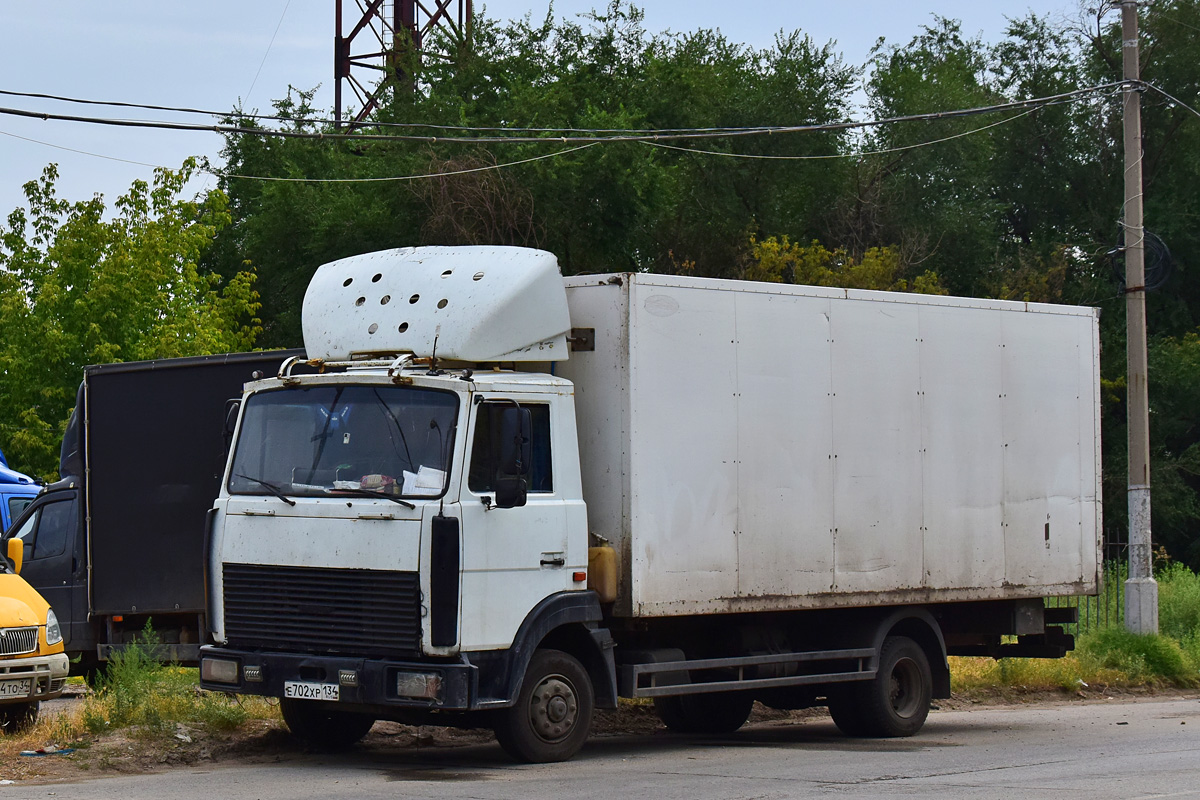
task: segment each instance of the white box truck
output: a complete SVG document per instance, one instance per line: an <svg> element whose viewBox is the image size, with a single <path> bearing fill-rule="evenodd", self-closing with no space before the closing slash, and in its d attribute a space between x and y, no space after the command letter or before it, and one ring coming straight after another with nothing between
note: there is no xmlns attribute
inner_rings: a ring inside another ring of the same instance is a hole
<svg viewBox="0 0 1200 800"><path fill-rule="evenodd" d="M519 248L427 247L367 254L323 265L313 277L304 304L306 359L290 358L274 376L247 384L223 487L213 509L207 579L214 644L201 650L204 688L277 697L291 732L315 744L338 745L358 740L376 719L493 728L506 751L527 762L569 759L585 741L594 707L614 707L619 697L651 697L664 723L679 731L729 732L744 724L754 700L785 709L826 705L844 733L862 736L911 736L923 726L931 699L949 696L948 654L1057 657L1071 649L1071 610L1044 608L1043 598L1097 592L1100 542L1098 325L1094 309L627 273L562 279L553 254Z"/></svg>

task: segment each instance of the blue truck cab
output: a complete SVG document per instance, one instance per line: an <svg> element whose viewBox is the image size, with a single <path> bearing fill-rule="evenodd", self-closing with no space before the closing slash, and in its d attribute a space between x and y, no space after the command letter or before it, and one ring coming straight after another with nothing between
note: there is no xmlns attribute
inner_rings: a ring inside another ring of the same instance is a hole
<svg viewBox="0 0 1200 800"><path fill-rule="evenodd" d="M35 482L33 478L11 469L2 451L0 451L0 531L7 530L12 523L33 500L41 490L41 486Z"/></svg>

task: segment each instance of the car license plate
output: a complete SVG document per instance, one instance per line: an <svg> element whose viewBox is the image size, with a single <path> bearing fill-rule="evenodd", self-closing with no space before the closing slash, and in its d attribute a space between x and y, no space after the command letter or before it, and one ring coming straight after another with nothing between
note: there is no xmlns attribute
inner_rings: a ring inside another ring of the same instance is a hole
<svg viewBox="0 0 1200 800"><path fill-rule="evenodd" d="M28 697L31 692L31 679L25 679L21 680L0 682L0 699L13 698L21 698Z"/></svg>
<svg viewBox="0 0 1200 800"><path fill-rule="evenodd" d="M336 701L340 700L340 688L338 684L326 683L316 683L293 681L284 681L284 694L286 698L311 700Z"/></svg>

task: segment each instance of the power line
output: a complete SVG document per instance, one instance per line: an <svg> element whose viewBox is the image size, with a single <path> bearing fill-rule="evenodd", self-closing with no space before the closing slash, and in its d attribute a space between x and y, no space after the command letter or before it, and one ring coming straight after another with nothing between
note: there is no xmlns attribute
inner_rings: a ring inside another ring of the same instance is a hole
<svg viewBox="0 0 1200 800"><path fill-rule="evenodd" d="M263 57L260 63L250 87L246 94L246 100L247 102L255 86L267 59L272 48L283 21L290 6L291 0L287 0L284 7Z"/></svg>
<svg viewBox="0 0 1200 800"><path fill-rule="evenodd" d="M984 126L939 139L875 151L850 153L800 156L778 156L734 153L689 148L655 142L639 142L648 146L701 155L749 159L804 160L855 158L874 155L881 155L935 145L981 132L1016 120L1032 114L1046 106L1041 106ZM208 170L213 174L223 177L276 182L307 183L365 183L416 180L443 177L515 166L548 158L552 158L592 147L601 142L594 142L551 154L500 164L449 172L429 173L415 175L373 178L314 179L306 178L288 178L231 174Z"/></svg>
<svg viewBox="0 0 1200 800"><path fill-rule="evenodd" d="M205 168L201 170L215 176L233 179L299 183L373 183L407 181L458 175L506 168L565 155L608 141L637 141L652 146L700 155L745 159L784 160L814 160L881 155L935 145L981 132L1016 120L1043 108L1075 101L1093 92L1098 92L1121 84L1108 84L1048 98L1040 98L1022 103L1040 102L1020 113L993 123L946 137L882 150L851 153L798 156L786 156L734 153L675 146L656 141L626 137L606 137L553 153L504 163L455 171L372 178L293 178L246 175ZM157 165L117 158L52 144L42 141L0 131L1 134L46 146L101 158L157 168ZM963 115L959 110L914 116L922 118L945 118ZM758 127L720 130L746 132L780 132L782 129ZM560 138L537 137L534 141L539 143L564 141ZM879 120L877 124L907 121L910 117ZM258 134L271 132L250 129ZM338 138L313 135L312 138ZM1195 111L1181 102L1171 98L1190 110ZM805 126L813 130L821 126ZM505 137L506 142L515 141Z"/></svg>
<svg viewBox="0 0 1200 800"><path fill-rule="evenodd" d="M1144 83L1143 85L1159 93L1171 101L1182 107L1198 117L1200 117L1200 111L1178 99L1152 83Z"/></svg>
<svg viewBox="0 0 1200 800"><path fill-rule="evenodd" d="M734 153L697 149L652 142L643 142L650 146L683 152L743 159L800 161L807 160L823 160L883 155L931 146L982 132L1027 116L1047 106L1040 106L984 126L938 139L880 150L845 153L806 155L769 155Z"/></svg>
<svg viewBox="0 0 1200 800"><path fill-rule="evenodd" d="M261 176L254 176L210 170L204 170L219 177L273 182L332 183L366 183L395 182L454 176L465 174L496 170L550 158L554 158L596 146L601 142L592 142L560 151L505 163L462 169L454 171L374 178L288 178Z"/></svg>
<svg viewBox="0 0 1200 800"><path fill-rule="evenodd" d="M0 130L0 135L7 136L16 139L60 150L103 159L136 165L149 167L157 169L162 168L158 165L96 153L51 143L40 140L27 137Z"/></svg>
<svg viewBox="0 0 1200 800"><path fill-rule="evenodd" d="M801 133L846 131L900 123L944 120L1010 110L1030 109L1070 99L1076 99L1121 87L1123 83L1113 82L1049 96L966 109L901 116L879 120L849 121L791 126L767 126L713 130L709 129L678 129L674 131L645 130L634 133L603 135L601 130L585 131L586 135L541 136L434 136L356 133L331 133L255 128L224 124L206 125L178 122L130 119L119 119L58 114L0 107L0 115L113 126L217 133L222 134L339 141L401 141L430 143L491 144L509 143L540 144L552 143L577 144L607 141L648 141L705 139Z"/></svg>

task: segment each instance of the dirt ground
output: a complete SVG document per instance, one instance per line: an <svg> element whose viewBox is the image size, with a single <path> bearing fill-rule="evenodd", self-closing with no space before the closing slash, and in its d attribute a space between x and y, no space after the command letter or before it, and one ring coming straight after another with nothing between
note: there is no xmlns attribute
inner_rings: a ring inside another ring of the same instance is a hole
<svg viewBox="0 0 1200 800"><path fill-rule="evenodd" d="M91 779L109 775L160 772L202 763L228 765L287 761L304 757L306 749L292 740L281 722L252 719L235 732L215 735L178 724L174 733L149 736L128 730L102 735L71 753L18 757L0 765L0 785L49 783ZM1122 690L1091 687L1074 692L1024 690L1019 687L1003 687L935 701L933 712L1016 705L1042 707L1056 704L1130 702L1142 699L1200 698L1196 690L1148 689ZM409 726L379 721L357 747L378 754L419 747L446 748L493 741L491 732ZM667 732L649 704L624 704L616 711L598 711L592 730L593 737L629 734L653 735ZM756 704L748 724L769 725L802 724L805 720L828 718L823 708L781 712ZM68 698L58 708L79 700ZM53 706L42 713L55 713Z"/></svg>

